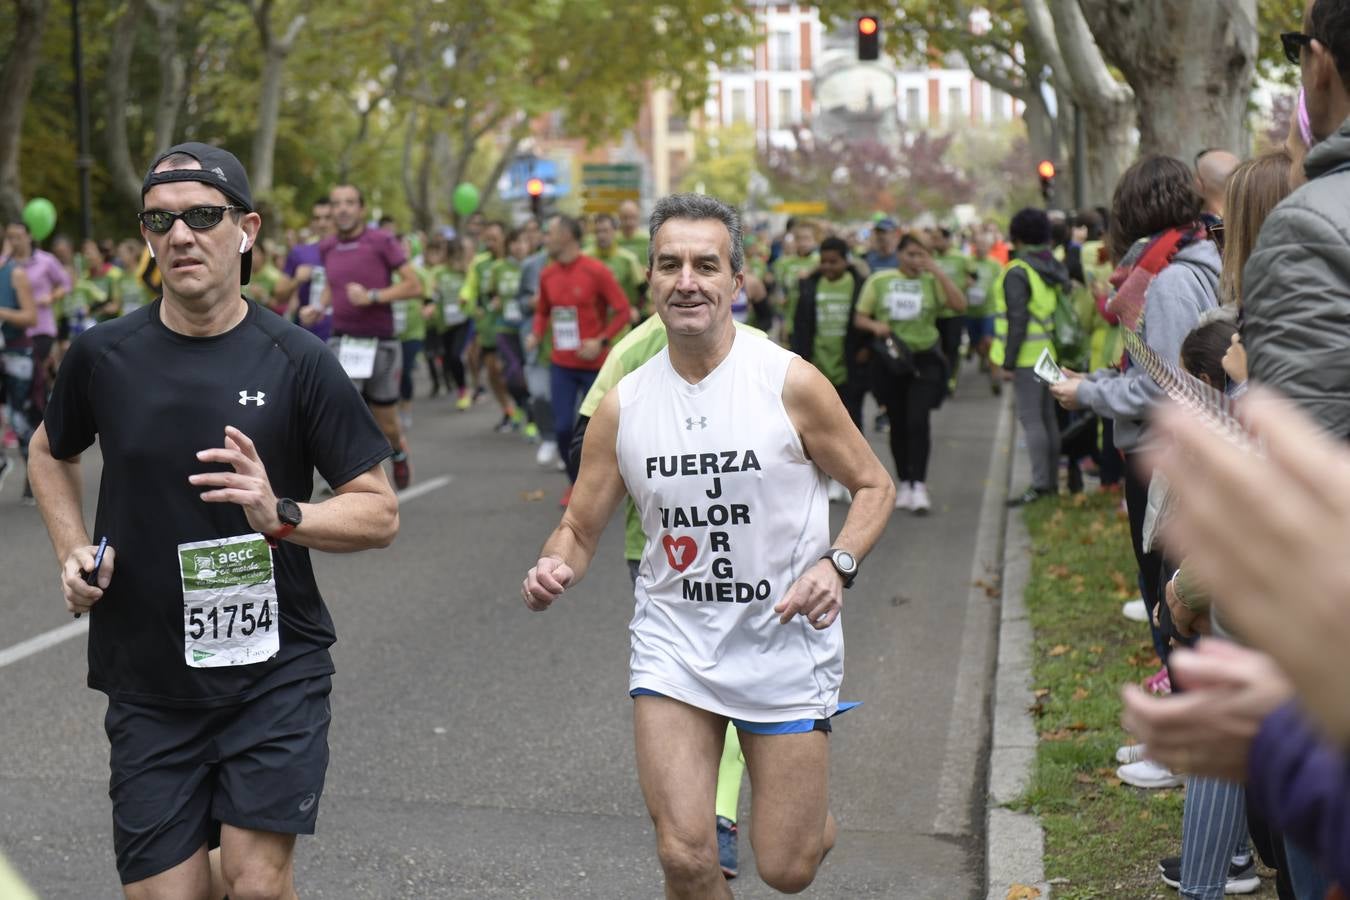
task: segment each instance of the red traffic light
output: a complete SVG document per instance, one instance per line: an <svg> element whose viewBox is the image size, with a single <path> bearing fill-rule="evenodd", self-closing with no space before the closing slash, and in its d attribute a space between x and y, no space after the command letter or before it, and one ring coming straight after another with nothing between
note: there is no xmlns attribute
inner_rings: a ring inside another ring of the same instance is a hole
<svg viewBox="0 0 1350 900"><path fill-rule="evenodd" d="M544 183L542 179L538 178L531 178L527 181L526 188L527 193L532 197L538 197L542 195L544 191Z"/></svg>
<svg viewBox="0 0 1350 900"><path fill-rule="evenodd" d="M869 16L864 16L859 18L858 23L858 29L859 33L866 36L870 36L877 33L879 26L878 21L875 17Z"/></svg>
<svg viewBox="0 0 1350 900"><path fill-rule="evenodd" d="M1037 172L1042 179L1054 179L1056 172L1055 166L1052 161L1048 160L1042 160L1037 167Z"/></svg>

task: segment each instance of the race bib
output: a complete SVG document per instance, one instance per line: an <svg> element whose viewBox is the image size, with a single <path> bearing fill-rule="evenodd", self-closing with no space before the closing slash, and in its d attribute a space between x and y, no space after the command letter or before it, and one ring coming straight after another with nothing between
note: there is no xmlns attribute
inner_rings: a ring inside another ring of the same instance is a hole
<svg viewBox="0 0 1350 900"><path fill-rule="evenodd" d="M986 301L987 293L984 287L976 286L969 289L968 296L968 304L973 307L982 307Z"/></svg>
<svg viewBox="0 0 1350 900"><path fill-rule="evenodd" d="M576 307L554 307L551 311L551 317L554 349L561 351L576 351L582 345Z"/></svg>
<svg viewBox="0 0 1350 900"><path fill-rule="evenodd" d="M350 378L357 380L369 378L373 373L378 342L376 338L359 338L344 336L339 340L339 362Z"/></svg>
<svg viewBox="0 0 1350 900"><path fill-rule="evenodd" d="M393 329L396 336L401 335L406 331L408 323L408 309L406 303L401 301L394 304L392 308L393 322Z"/></svg>
<svg viewBox="0 0 1350 900"><path fill-rule="evenodd" d="M22 381L32 379L34 368L33 356L25 352L5 352L3 356L3 371L8 376Z"/></svg>
<svg viewBox="0 0 1350 900"><path fill-rule="evenodd" d="M885 299L889 317L894 321L911 321L918 318L922 312L924 298L923 294L922 283L918 281L898 280L889 285Z"/></svg>
<svg viewBox="0 0 1350 900"><path fill-rule="evenodd" d="M503 320L509 323L519 323L523 321L524 316L522 307L518 299L505 301L503 309Z"/></svg>
<svg viewBox="0 0 1350 900"><path fill-rule="evenodd" d="M185 663L194 668L226 667L253 664L272 658L279 652L279 614L271 550L264 535L255 533L236 537L180 544L178 550L183 596Z"/></svg>

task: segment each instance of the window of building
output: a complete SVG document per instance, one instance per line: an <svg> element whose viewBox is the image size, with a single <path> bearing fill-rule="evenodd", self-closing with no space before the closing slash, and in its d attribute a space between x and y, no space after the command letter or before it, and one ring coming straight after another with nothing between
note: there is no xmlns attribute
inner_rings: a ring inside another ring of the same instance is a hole
<svg viewBox="0 0 1350 900"><path fill-rule="evenodd" d="M778 121L777 123L779 128L787 128L794 122L793 109L793 93L791 89L787 88L783 88L778 90Z"/></svg>
<svg viewBox="0 0 1350 900"><path fill-rule="evenodd" d="M744 123L748 121L748 91L743 88L734 88L731 92L731 123Z"/></svg>
<svg viewBox="0 0 1350 900"><path fill-rule="evenodd" d="M797 69L796 53L794 52L793 33L789 31L776 31L773 37L774 65L776 69L783 71L790 71Z"/></svg>
<svg viewBox="0 0 1350 900"><path fill-rule="evenodd" d="M913 123L917 123L921 120L922 110L922 94L919 88L914 87L906 89L906 100L905 113L906 121Z"/></svg>

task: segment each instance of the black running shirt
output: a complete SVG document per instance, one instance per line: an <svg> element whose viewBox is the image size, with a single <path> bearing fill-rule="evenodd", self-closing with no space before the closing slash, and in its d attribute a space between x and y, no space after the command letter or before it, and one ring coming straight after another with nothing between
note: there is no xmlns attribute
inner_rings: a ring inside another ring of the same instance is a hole
<svg viewBox="0 0 1350 900"><path fill-rule="evenodd" d="M124 317L98 325L75 340L62 363L44 419L53 457L73 458L98 440L104 461L93 540L105 535L116 552L115 573L104 596L92 609L88 648L89 686L123 702L190 707L237 704L280 684L334 671L328 649L335 640L333 623L315 582L308 549L284 540L273 553L280 622L280 651L265 662L233 667L195 668L185 664L183 592L177 545L253 533L239 505L204 502L188 475L231 467L198 462L196 452L224 445L224 427L233 424L255 443L276 496L308 501L315 469L333 486L340 486L381 463L393 451L334 354L315 336L252 302L243 321L225 334L202 338L183 336L161 324L161 299Z"/></svg>

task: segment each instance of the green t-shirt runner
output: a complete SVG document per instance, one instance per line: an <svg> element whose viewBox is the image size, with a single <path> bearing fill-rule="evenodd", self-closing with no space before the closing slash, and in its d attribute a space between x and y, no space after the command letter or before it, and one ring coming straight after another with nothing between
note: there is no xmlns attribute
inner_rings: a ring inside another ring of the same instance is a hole
<svg viewBox="0 0 1350 900"><path fill-rule="evenodd" d="M847 365L845 357L845 337L848 331L854 286L854 276L847 270L839 280L831 282L823 277L819 279L816 290L816 325L811 362L836 386L843 384L847 379Z"/></svg>
<svg viewBox="0 0 1350 900"><path fill-rule="evenodd" d="M589 250L588 254L604 263L615 279L633 307L638 309L640 299L638 289L645 279L645 264L640 264L637 256L615 243L607 253L596 247Z"/></svg>
<svg viewBox="0 0 1350 900"><path fill-rule="evenodd" d="M779 289L782 293L787 319L791 320L791 312L795 307L798 293L799 281L815 270L819 265L819 253L813 251L809 256L796 255L780 257L773 265L773 273Z"/></svg>
<svg viewBox="0 0 1350 900"><path fill-rule="evenodd" d="M894 269L884 269L870 276L864 283L858 302L857 311L890 326L892 333L915 352L929 351L938 343L939 335L936 324L939 310L946 307L939 299L939 284L932 274L925 272L916 278L911 278Z"/></svg>
<svg viewBox="0 0 1350 900"><path fill-rule="evenodd" d="M489 274L492 266L496 261L490 251L482 251L475 256L471 264L460 294L465 308L473 319L481 348L487 350L495 350L496 344L495 316L489 314L487 309Z"/></svg>
<svg viewBox="0 0 1350 900"><path fill-rule="evenodd" d="M958 288L964 292L969 284L970 260L965 254L951 250L941 255L935 255L934 259ZM944 319L960 317L968 314L954 310L942 303L936 318Z"/></svg>
<svg viewBox="0 0 1350 900"><path fill-rule="evenodd" d="M664 324L657 315L653 315L637 326L615 345L606 359L580 406L578 415L590 418L594 415L605 395L625 377L656 356L667 345L668 339ZM642 559L646 541L639 516L631 498L625 498L625 559L634 561ZM764 332L741 323L735 323L742 334L765 338ZM561 452L569 452L569 448L560 448Z"/></svg>
<svg viewBox="0 0 1350 900"><path fill-rule="evenodd" d="M430 302L434 304L434 313L430 321L437 330L443 331L468 321L468 317L464 310L461 294L466 278L465 274L452 268L448 264L440 263L427 268L423 273L424 289Z"/></svg>
<svg viewBox="0 0 1350 900"><path fill-rule="evenodd" d="M525 318L524 311L518 298L523 260L508 256L493 263L488 272L488 291L494 320L493 325L494 333L506 332L518 333Z"/></svg>
<svg viewBox="0 0 1350 900"><path fill-rule="evenodd" d="M986 318L994 315L993 287L1002 270L1002 266L996 260L987 257L983 259L970 259L970 271L976 282L966 290L968 303L965 315L972 319Z"/></svg>

